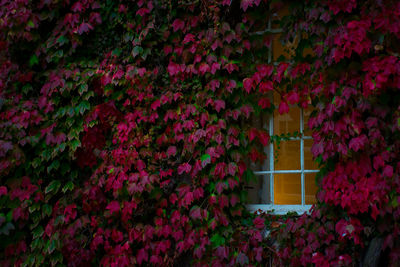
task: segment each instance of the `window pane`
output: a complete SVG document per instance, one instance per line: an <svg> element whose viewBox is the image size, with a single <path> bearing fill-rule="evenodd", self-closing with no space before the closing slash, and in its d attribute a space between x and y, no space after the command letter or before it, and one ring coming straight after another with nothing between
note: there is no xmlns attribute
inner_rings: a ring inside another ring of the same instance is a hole
<svg viewBox="0 0 400 267"><path fill-rule="evenodd" d="M274 174L274 204L280 205L289 204L301 204L301 175L296 173L291 173L287 174Z"/></svg>
<svg viewBox="0 0 400 267"><path fill-rule="evenodd" d="M280 115L277 109L275 109L274 114L274 134L277 135L298 132L300 132L300 108L296 106L291 106L288 113ZM280 99L278 94L274 94L274 104L279 107Z"/></svg>
<svg viewBox="0 0 400 267"><path fill-rule="evenodd" d="M275 170L299 170L301 169L300 160L300 141L298 140L291 140L287 141L281 141L279 148L278 148L276 144L274 144L274 151L275 161L274 166L275 164Z"/></svg>
<svg viewBox="0 0 400 267"><path fill-rule="evenodd" d="M271 203L270 196L270 174L266 175L256 175L256 180L254 181L250 181L245 187L248 193L248 203L251 204L269 204Z"/></svg>
<svg viewBox="0 0 400 267"><path fill-rule="evenodd" d="M247 127L249 126L258 129L264 129L268 130L269 122L269 116L266 114L257 114L259 115L252 114L248 120L244 121L243 122L242 127ZM269 170L269 146L268 146L263 149L260 146L260 151L264 150L264 152L267 156L264 162L262 164L258 161L255 163L250 160L250 158L246 158L245 161L246 161L246 165L250 167L250 169L254 171Z"/></svg>
<svg viewBox="0 0 400 267"><path fill-rule="evenodd" d="M304 123L303 127L304 131L304 136L311 136L311 131L308 126L308 122L311 114L312 112L313 111L309 108L310 109L304 109L303 112Z"/></svg>
<svg viewBox="0 0 400 267"><path fill-rule="evenodd" d="M315 204L316 202L316 198L315 196L318 188L317 187L315 179L316 175L316 173L306 173L305 176L305 204Z"/></svg>
<svg viewBox="0 0 400 267"><path fill-rule="evenodd" d="M314 170L318 169L318 165L313 159L311 151L311 148L313 144L313 140L306 139L308 140L304 140L304 168L307 170Z"/></svg>

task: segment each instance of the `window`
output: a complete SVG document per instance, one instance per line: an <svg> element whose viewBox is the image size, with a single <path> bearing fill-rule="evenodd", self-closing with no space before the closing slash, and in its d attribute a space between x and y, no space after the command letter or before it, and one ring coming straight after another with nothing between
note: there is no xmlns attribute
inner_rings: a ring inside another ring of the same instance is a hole
<svg viewBox="0 0 400 267"><path fill-rule="evenodd" d="M252 164L251 167L257 179L247 185L249 202L248 208L253 211L260 209L265 210L274 210L276 214L285 214L290 211L301 213L308 210L315 201L315 196L317 189L315 181L316 174L319 170L317 164L313 161L311 153L312 139L308 130L307 123L311 110L304 110L296 106L291 108L288 114L280 115L276 110L269 117L253 118L252 123L254 127L268 129L270 136L280 136L288 134L299 133L296 135L285 139L278 143L270 144L263 149L267 157L263 164ZM283 47L278 40L282 30L273 27L270 20L267 31L273 33L272 44L268 57L268 63L276 62L280 56L290 57L290 49ZM274 103L279 103L277 93L270 97L274 99Z"/></svg>
<svg viewBox="0 0 400 267"><path fill-rule="evenodd" d="M264 148L267 158L263 164L253 164L251 167L257 179L248 185L250 210L270 210L274 209L277 214L283 214L292 211L303 212L309 209L315 201L315 196L317 188L315 182L315 176L318 171L317 164L313 161L311 153L312 139L306 125L311 111L301 109L298 107L291 107L290 113L281 115L276 111L270 117L263 120L263 118L255 119L254 123L259 125L263 124L264 128L267 128L271 136L276 135L280 136L289 133L300 133L296 136L289 137L279 143L270 144Z"/></svg>

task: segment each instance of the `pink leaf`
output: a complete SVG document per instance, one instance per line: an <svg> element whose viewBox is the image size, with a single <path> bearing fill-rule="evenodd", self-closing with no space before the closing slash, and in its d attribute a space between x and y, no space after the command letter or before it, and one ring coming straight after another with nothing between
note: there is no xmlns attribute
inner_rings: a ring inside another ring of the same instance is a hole
<svg viewBox="0 0 400 267"><path fill-rule="evenodd" d="M383 170L383 175L389 178L391 178L393 175L393 167L389 165L386 165Z"/></svg>
<svg viewBox="0 0 400 267"><path fill-rule="evenodd" d="M206 72L209 72L210 68L208 64L203 62L204 63L200 64L199 69L200 74L204 75Z"/></svg>
<svg viewBox="0 0 400 267"><path fill-rule="evenodd" d="M78 30L78 34L81 35L86 32L88 32L88 31L93 29L93 26L88 23L83 22L79 27Z"/></svg>
<svg viewBox="0 0 400 267"><path fill-rule="evenodd" d="M215 100L214 103L215 108L218 113L219 113L221 109L225 109L225 101L223 100Z"/></svg>
<svg viewBox="0 0 400 267"><path fill-rule="evenodd" d="M195 220L198 219L202 219L201 209L199 207L195 207L191 209L190 213L190 217L193 217L191 218Z"/></svg>
<svg viewBox="0 0 400 267"><path fill-rule="evenodd" d="M177 150L176 146L171 146L169 147L168 147L167 151L167 155L170 156L174 156L176 154Z"/></svg>
<svg viewBox="0 0 400 267"><path fill-rule="evenodd" d="M185 163L181 164L178 168L178 174L180 174L185 173L183 172L189 173L192 167L191 166L189 163Z"/></svg>
<svg viewBox="0 0 400 267"><path fill-rule="evenodd" d="M211 67L211 73L213 74L217 73L215 72L221 68L221 67L220 63L214 62Z"/></svg>
<svg viewBox="0 0 400 267"><path fill-rule="evenodd" d="M245 78L243 81L243 86L246 92L249 93L250 93L253 87L253 80L250 78Z"/></svg>
<svg viewBox="0 0 400 267"><path fill-rule="evenodd" d="M138 252L137 257L136 255L137 262L139 265L143 262L148 260L148 255L147 251L143 248L141 248Z"/></svg>

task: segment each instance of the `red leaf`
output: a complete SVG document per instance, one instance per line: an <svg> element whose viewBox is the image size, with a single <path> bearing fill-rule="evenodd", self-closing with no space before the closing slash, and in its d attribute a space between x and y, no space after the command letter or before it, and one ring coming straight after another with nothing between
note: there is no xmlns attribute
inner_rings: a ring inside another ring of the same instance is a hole
<svg viewBox="0 0 400 267"><path fill-rule="evenodd" d="M136 255L137 262L140 266L143 261L147 261L148 259L148 255L147 251L143 248L141 248L138 252L137 257Z"/></svg>
<svg viewBox="0 0 400 267"><path fill-rule="evenodd" d="M174 30L174 32L175 32L179 30L183 30L185 25L184 21L183 21L179 19L175 19L173 23L172 22L172 26Z"/></svg>
<svg viewBox="0 0 400 267"><path fill-rule="evenodd" d="M72 11L75 12L81 12L83 8L83 7L81 3L81 1L80 3L79 1L75 3L71 8Z"/></svg>
<svg viewBox="0 0 400 267"><path fill-rule="evenodd" d="M256 217L253 221L254 226L259 229L260 229L264 228L265 224L265 219L264 219L260 217Z"/></svg>
<svg viewBox="0 0 400 267"><path fill-rule="evenodd" d="M259 88L259 92L261 93L265 93L269 91L272 91L273 89L273 85L272 81L264 81L260 83Z"/></svg>
<svg viewBox="0 0 400 267"><path fill-rule="evenodd" d="M281 115L285 113L288 113L289 111L289 105L286 103L288 102L282 101L281 102L279 105L279 106L278 110Z"/></svg>
<svg viewBox="0 0 400 267"><path fill-rule="evenodd" d="M246 11L248 7L252 7L254 3L257 7L258 6L261 0L241 0L241 2L240 7L245 11Z"/></svg>
<svg viewBox="0 0 400 267"><path fill-rule="evenodd" d="M245 78L243 81L243 86L246 92L249 93L250 93L253 87L253 80L250 78Z"/></svg>
<svg viewBox="0 0 400 267"><path fill-rule="evenodd" d="M262 108L264 109L267 108L271 107L270 99L267 97L263 97L265 98L261 98L258 102L258 105Z"/></svg>
<svg viewBox="0 0 400 267"><path fill-rule="evenodd" d="M292 92L288 94L287 99L288 102L293 105L294 104L298 103L299 101L299 94L298 96L297 92Z"/></svg>
<svg viewBox="0 0 400 267"><path fill-rule="evenodd" d="M383 170L383 175L389 178L391 178L393 175L393 167L389 165L386 165Z"/></svg>
<svg viewBox="0 0 400 267"><path fill-rule="evenodd" d="M151 105L151 109L153 110L157 110L156 109L161 106L160 100L159 99L155 100Z"/></svg>
<svg viewBox="0 0 400 267"><path fill-rule="evenodd" d="M223 182L219 182L215 185L216 191L217 189L218 194L221 194L223 190L227 188L227 185Z"/></svg>
<svg viewBox="0 0 400 267"><path fill-rule="evenodd" d="M270 137L268 133L264 131L263 132L262 130L258 132L258 136L260 141L263 145L263 146L267 146L270 140Z"/></svg>
<svg viewBox="0 0 400 267"><path fill-rule="evenodd" d="M258 133L258 130L255 128L251 128L248 132L249 141L251 142L252 141L256 138L254 137L257 137Z"/></svg>
<svg viewBox="0 0 400 267"><path fill-rule="evenodd" d="M7 187L3 186L0 186L0 196L7 195Z"/></svg>
<svg viewBox="0 0 400 267"><path fill-rule="evenodd" d="M203 62L204 63L200 64L199 69L200 74L204 75L206 72L209 72L210 68L208 64Z"/></svg>
<svg viewBox="0 0 400 267"><path fill-rule="evenodd" d="M271 75L273 70L273 66L267 65L259 65L261 66L257 66L257 70L264 79L265 76L269 76Z"/></svg>
<svg viewBox="0 0 400 267"><path fill-rule="evenodd" d="M120 207L119 202L114 200L115 201L111 201L107 206L106 209L110 211L111 214L113 214L119 211L120 209Z"/></svg>

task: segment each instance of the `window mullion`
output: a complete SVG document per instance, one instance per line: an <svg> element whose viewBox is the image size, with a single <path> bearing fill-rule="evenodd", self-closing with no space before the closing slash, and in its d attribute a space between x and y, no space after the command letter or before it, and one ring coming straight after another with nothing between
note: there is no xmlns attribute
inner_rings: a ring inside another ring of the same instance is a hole
<svg viewBox="0 0 400 267"><path fill-rule="evenodd" d="M301 167L301 201L302 205L305 205L305 183L304 164L304 149L303 128L303 109L301 109L300 112L300 131L301 135L300 146Z"/></svg>
<svg viewBox="0 0 400 267"><path fill-rule="evenodd" d="M270 169L271 172L270 177L270 200L273 205L274 203L274 147L273 143L270 143L270 159L269 157ZM273 128L274 125L273 120L273 114L272 112L269 122L269 132L270 136L273 136L274 133Z"/></svg>

